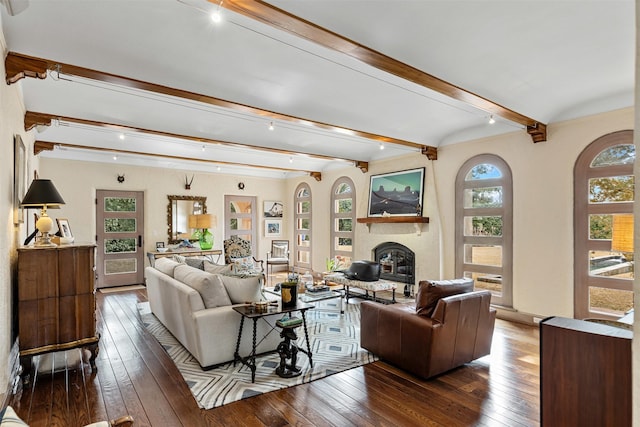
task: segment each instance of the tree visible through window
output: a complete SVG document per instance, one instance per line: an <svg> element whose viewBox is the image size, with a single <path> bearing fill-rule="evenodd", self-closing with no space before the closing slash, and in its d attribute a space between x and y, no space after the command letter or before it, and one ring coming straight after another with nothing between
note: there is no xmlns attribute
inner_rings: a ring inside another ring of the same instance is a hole
<svg viewBox="0 0 640 427"><path fill-rule="evenodd" d="M311 259L312 251L311 237L312 227L312 200L310 188L305 182L296 187L294 201L295 205L294 220L294 269L303 273L312 269Z"/></svg>
<svg viewBox="0 0 640 427"><path fill-rule="evenodd" d="M355 235L354 234L354 224L356 220L355 213L355 198L354 185L351 179L346 177L342 177L336 180L332 188L332 196L330 217L331 221L331 259L334 263L334 268L345 268L349 266L353 260Z"/></svg>

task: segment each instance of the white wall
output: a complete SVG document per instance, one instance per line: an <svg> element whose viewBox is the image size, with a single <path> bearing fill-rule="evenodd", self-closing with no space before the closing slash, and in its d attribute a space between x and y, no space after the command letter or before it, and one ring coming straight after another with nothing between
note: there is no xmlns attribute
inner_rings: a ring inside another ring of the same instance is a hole
<svg viewBox="0 0 640 427"><path fill-rule="evenodd" d="M214 249L222 249L224 230L224 195L256 196L258 204L257 216L259 224L258 253L255 257L264 259L270 247L270 239L264 239L263 200L285 200L285 181L274 179L258 179L253 177L171 170L100 163L74 161L42 158L40 162L39 177L52 179L66 203L59 209L47 211L52 218L68 218L76 242L95 242L95 201L96 190L145 191L145 224L144 247L145 252L155 249L155 243L161 241L167 243L167 219L168 195L206 196L207 212L216 215L218 219L218 226L210 231L214 234ZM190 178L195 174L190 190L185 190L185 174ZM117 175L125 173L125 183L117 183ZM289 229L288 218L284 217L283 224L285 231ZM241 181L245 183L244 191L239 190L237 184ZM58 229L54 225L54 233Z"/></svg>
<svg viewBox="0 0 640 427"><path fill-rule="evenodd" d="M25 225L14 225L13 216L13 186L14 168L13 161L14 145L13 141L15 133L21 135L28 154L32 152L33 139L24 132L23 118L25 110L22 101L22 96L19 83L7 87L3 77L0 86L0 146L4 155L0 157L0 217L0 252L1 256L0 261L0 405L4 400L4 393L7 389L10 377L13 360L10 360L10 353L13 343L11 339L11 323L13 294L12 285L15 277L14 270L17 258L16 249L26 236ZM7 51L0 21L0 47L2 51L2 58L6 57ZM5 76L4 59L0 65L0 75ZM37 163L37 159L29 159L31 164ZM28 170L28 177L32 175Z"/></svg>

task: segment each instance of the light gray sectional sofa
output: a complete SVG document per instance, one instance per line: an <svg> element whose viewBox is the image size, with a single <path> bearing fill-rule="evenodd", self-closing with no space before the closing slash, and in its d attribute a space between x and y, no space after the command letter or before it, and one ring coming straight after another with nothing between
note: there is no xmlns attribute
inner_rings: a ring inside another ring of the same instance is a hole
<svg viewBox="0 0 640 427"><path fill-rule="evenodd" d="M205 262L203 270L177 262L169 258L159 258L153 267L146 267L145 272L148 298L152 312L174 336L194 357L205 370L233 360L237 341L241 315L232 309L234 305L265 299L261 291L261 282L259 277L242 278L218 274L225 267ZM281 315L273 315L257 320L257 343L256 354L275 350L281 340L278 330L273 330L272 326ZM240 348L240 356L246 356L250 354L252 347L253 321L245 321Z"/></svg>

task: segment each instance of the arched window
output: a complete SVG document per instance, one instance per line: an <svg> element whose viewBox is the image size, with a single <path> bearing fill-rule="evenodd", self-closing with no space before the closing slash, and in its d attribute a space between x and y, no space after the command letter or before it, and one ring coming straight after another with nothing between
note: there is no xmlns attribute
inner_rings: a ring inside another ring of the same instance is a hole
<svg viewBox="0 0 640 427"><path fill-rule="evenodd" d="M633 167L635 160L635 150L632 130L611 133L598 138L585 148L576 161L574 173L574 316L579 319L591 317L617 318L633 307L633 283L634 271L633 248L633 228L626 227L633 224L634 184Z"/></svg>
<svg viewBox="0 0 640 427"><path fill-rule="evenodd" d="M336 180L332 188L331 212L330 216L331 220L331 258L337 261L337 268L349 267L353 259L355 236L354 231L354 227L356 220L356 214L355 209L356 203L356 199L355 187L352 180L347 177L342 177Z"/></svg>
<svg viewBox="0 0 640 427"><path fill-rule="evenodd" d="M312 242L311 236L312 231L311 227L312 221L311 212L312 214L312 200L310 188L307 183L302 183L296 188L295 193L294 244L294 271L303 272L311 270Z"/></svg>
<svg viewBox="0 0 640 427"><path fill-rule="evenodd" d="M456 248L456 277L470 277L474 279L476 289L484 289L492 291L492 303L508 307L512 306L512 180L510 167L500 157L484 153L469 160L459 170L456 180L456 230L455 234Z"/></svg>

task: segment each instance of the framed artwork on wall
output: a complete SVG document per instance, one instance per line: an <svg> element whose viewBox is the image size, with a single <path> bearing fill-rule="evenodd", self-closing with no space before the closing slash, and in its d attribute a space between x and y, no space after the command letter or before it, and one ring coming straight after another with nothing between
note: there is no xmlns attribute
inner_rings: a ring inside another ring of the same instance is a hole
<svg viewBox="0 0 640 427"><path fill-rule="evenodd" d="M369 205L368 214L369 217L391 216L422 216L424 181L425 168L414 169L371 176L370 183Z"/></svg>
<svg viewBox="0 0 640 427"><path fill-rule="evenodd" d="M283 218L283 203L279 201L264 201L264 218Z"/></svg>
<svg viewBox="0 0 640 427"><path fill-rule="evenodd" d="M14 135L14 193L13 214L14 224L17 225L24 222L23 214L24 210L20 206L21 202L25 195L26 189L26 149L20 135Z"/></svg>
<svg viewBox="0 0 640 427"><path fill-rule="evenodd" d="M282 221L280 220L265 220L265 237L276 237L281 235Z"/></svg>

